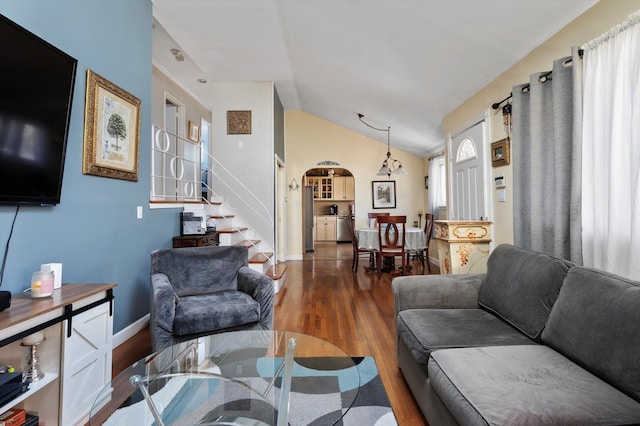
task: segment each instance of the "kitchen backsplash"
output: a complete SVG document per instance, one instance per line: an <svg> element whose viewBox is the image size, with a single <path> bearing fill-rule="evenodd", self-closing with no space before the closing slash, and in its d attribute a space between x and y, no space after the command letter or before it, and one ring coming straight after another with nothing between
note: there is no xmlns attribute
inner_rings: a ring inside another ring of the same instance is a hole
<svg viewBox="0 0 640 426"><path fill-rule="evenodd" d="M350 210L349 206L354 202L346 201L339 201L329 200L319 201L315 200L314 203L314 215L330 215L330 206L334 204L338 206L338 215L341 216L350 215Z"/></svg>

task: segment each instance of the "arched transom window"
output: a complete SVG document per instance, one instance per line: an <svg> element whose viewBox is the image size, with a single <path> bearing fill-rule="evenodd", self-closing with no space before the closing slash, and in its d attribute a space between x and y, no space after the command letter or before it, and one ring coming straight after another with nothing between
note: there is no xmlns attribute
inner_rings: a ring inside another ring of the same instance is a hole
<svg viewBox="0 0 640 426"><path fill-rule="evenodd" d="M475 143L471 139L466 138L460 143L456 157L456 163L459 163L463 161L477 158L477 151Z"/></svg>

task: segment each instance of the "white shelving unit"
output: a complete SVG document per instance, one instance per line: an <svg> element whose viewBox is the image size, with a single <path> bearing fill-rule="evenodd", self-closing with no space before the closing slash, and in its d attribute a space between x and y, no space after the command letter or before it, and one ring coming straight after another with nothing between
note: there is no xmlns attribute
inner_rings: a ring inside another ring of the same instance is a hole
<svg viewBox="0 0 640 426"><path fill-rule="evenodd" d="M10 364L19 372L26 369L30 355L30 347L21 345L21 340L33 333L42 330L46 339L36 347L40 366L45 376L35 383L31 383L28 390L0 407L0 413L14 407L22 408L39 416L41 422L48 426L63 425L83 425L87 422L91 406L90 401L111 378L112 317L113 284L66 284L54 292L53 298L30 299L28 295L20 294L13 297L11 307L0 313L0 364Z"/></svg>

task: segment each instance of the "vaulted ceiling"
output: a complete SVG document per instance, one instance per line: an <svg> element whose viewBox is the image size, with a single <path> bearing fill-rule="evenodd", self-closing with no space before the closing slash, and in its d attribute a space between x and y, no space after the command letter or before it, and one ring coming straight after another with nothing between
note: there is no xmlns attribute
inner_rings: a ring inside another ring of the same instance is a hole
<svg viewBox="0 0 640 426"><path fill-rule="evenodd" d="M154 0L153 13L156 24L153 55L155 63L178 80L207 106L211 105L211 91L207 84L197 83L198 78L210 81L251 80L273 81L285 109L304 111L385 143L386 133L369 129L358 120L357 113L362 113L370 124L383 128L391 126L391 146L421 157L444 147L442 120L447 114L594 4L598 0ZM173 47L183 52L185 60L179 63L169 51Z"/></svg>

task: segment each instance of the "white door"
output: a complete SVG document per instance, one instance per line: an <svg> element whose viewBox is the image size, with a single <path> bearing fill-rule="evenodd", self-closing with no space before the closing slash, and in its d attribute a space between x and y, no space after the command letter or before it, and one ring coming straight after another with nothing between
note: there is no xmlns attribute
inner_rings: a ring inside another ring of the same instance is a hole
<svg viewBox="0 0 640 426"><path fill-rule="evenodd" d="M483 120L466 129L450 140L449 154L450 158L450 190L451 194L450 219L455 220L479 220L483 217L488 217L485 180L485 150L484 131L485 121Z"/></svg>

